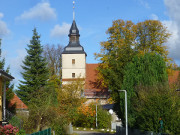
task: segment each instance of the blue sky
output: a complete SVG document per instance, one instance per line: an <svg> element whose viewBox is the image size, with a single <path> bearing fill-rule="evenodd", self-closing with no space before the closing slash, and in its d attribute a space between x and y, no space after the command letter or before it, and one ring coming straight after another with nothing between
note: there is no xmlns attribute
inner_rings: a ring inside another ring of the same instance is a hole
<svg viewBox="0 0 180 135"><path fill-rule="evenodd" d="M73 0L0 0L0 38L2 38L2 49L3 55L6 59L6 66L10 65L11 70L10 71L12 75L16 78L14 82L16 86L21 78L20 72L22 71L21 67L23 58L26 54L27 45L32 36L32 31L35 26L38 32L41 36L41 45L51 44L49 45L56 44L54 45L60 44L64 46L68 45L68 34L73 18L73 6L72 4ZM180 39L179 41L180 33L180 0L75 0L75 19L77 24L80 31L80 43L84 48L87 54L87 63L99 63L94 58L94 53L99 52L100 48L100 42L107 40L106 30L112 25L112 21L118 19L131 20L135 23L149 19L159 20L165 25L166 25L169 31L172 35L167 44L169 51L169 56L173 58L178 65L180 64L180 52L179 54L180 46L179 47Z"/></svg>

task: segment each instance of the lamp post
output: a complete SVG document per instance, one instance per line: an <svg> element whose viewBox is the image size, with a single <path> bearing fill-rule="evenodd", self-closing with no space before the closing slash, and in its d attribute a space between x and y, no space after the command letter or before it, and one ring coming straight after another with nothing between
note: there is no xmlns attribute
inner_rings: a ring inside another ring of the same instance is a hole
<svg viewBox="0 0 180 135"><path fill-rule="evenodd" d="M96 104L96 129L97 127L97 102Z"/></svg>
<svg viewBox="0 0 180 135"><path fill-rule="evenodd" d="M128 122L127 109L127 91L125 90L117 90L120 92L125 92L125 115L126 123L125 121L126 125L126 135L128 135Z"/></svg>

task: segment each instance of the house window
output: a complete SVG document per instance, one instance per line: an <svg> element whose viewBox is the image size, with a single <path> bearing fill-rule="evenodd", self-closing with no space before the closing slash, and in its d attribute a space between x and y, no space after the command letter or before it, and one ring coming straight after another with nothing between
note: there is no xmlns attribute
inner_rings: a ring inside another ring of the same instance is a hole
<svg viewBox="0 0 180 135"><path fill-rule="evenodd" d="M72 78L75 78L75 73L72 73Z"/></svg>
<svg viewBox="0 0 180 135"><path fill-rule="evenodd" d="M72 59L72 64L75 64L75 59Z"/></svg>

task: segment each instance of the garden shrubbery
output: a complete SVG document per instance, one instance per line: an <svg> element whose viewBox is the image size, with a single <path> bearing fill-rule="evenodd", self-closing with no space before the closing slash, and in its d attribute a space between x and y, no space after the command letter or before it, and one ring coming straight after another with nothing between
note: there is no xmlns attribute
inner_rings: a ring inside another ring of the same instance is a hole
<svg viewBox="0 0 180 135"><path fill-rule="evenodd" d="M98 128L110 128L111 126L111 118L112 118L110 113L106 110L102 109L101 105L100 107L99 105L97 113L97 119L98 117L97 121L98 123Z"/></svg>

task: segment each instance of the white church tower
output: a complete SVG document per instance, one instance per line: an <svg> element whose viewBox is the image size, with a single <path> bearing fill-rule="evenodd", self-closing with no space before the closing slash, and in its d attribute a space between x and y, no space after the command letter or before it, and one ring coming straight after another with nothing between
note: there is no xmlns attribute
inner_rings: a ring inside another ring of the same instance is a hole
<svg viewBox="0 0 180 135"><path fill-rule="evenodd" d="M84 48L80 45L79 37L80 37L79 31L76 24L74 15L74 11L73 14L73 22L69 31L69 44L65 47L63 52L62 53L62 83L65 84L69 81L71 81L79 77L81 78L85 78L86 76L86 55L87 57L85 50L84 52Z"/></svg>

